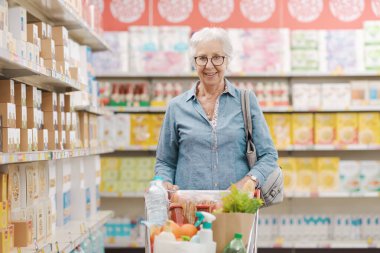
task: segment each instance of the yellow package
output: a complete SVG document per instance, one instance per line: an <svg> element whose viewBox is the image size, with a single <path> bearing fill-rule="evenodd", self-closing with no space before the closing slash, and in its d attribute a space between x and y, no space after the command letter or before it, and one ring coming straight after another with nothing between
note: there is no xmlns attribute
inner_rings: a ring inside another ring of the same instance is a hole
<svg viewBox="0 0 380 253"><path fill-rule="evenodd" d="M274 133L272 119L272 114L270 113L264 113L264 117L269 129L271 135L274 140Z"/></svg>
<svg viewBox="0 0 380 253"><path fill-rule="evenodd" d="M337 140L338 144L348 145L351 144L357 144L358 142L358 117L357 113L337 113Z"/></svg>
<svg viewBox="0 0 380 253"><path fill-rule="evenodd" d="M101 161L101 176L103 181L115 181L119 179L119 173L120 163L119 158L102 158Z"/></svg>
<svg viewBox="0 0 380 253"><path fill-rule="evenodd" d="M130 117L131 126L130 135L130 142L131 146L149 146L150 142L151 134L149 130L150 120L150 116L152 115L146 114L132 114Z"/></svg>
<svg viewBox="0 0 380 253"><path fill-rule="evenodd" d="M359 144L371 145L375 145L380 144L380 113L374 112L370 112L372 113L359 113Z"/></svg>
<svg viewBox="0 0 380 253"><path fill-rule="evenodd" d="M164 119L164 114L151 114L150 117L149 132L150 134L149 145L154 146L158 145L159 138L160 134L160 132Z"/></svg>
<svg viewBox="0 0 380 253"><path fill-rule="evenodd" d="M286 193L291 193L296 190L297 182L297 173L296 160L295 158L285 157L281 157L278 162L280 167L282 168L282 170L284 177L284 188Z"/></svg>
<svg viewBox="0 0 380 253"><path fill-rule="evenodd" d="M298 158L296 159L297 169L297 191L302 192L311 192L313 193L317 191L317 186L318 182L317 175L318 177L317 168L317 158Z"/></svg>
<svg viewBox="0 0 380 253"><path fill-rule="evenodd" d="M276 148L280 149L284 149L288 148L291 144L291 116L292 115L283 113L284 114L272 114L271 119L272 126L273 130L273 138Z"/></svg>
<svg viewBox="0 0 380 253"><path fill-rule="evenodd" d="M313 118L313 114L311 113L295 113L293 114L292 115L292 124L293 132L292 130L293 144L296 145L312 145L314 144L313 137L313 129L314 125Z"/></svg>
<svg viewBox="0 0 380 253"><path fill-rule="evenodd" d="M315 144L324 145L330 145L334 144L335 139L336 127L336 114L334 113L316 113L315 116Z"/></svg>
<svg viewBox="0 0 380 253"><path fill-rule="evenodd" d="M323 192L335 192L338 190L339 184L339 163L340 159L337 157L321 157L323 158L318 158L318 191Z"/></svg>

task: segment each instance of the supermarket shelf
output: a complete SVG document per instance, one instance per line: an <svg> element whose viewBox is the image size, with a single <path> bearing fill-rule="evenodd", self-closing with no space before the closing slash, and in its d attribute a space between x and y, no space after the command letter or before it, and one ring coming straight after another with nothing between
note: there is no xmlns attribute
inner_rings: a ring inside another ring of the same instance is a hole
<svg viewBox="0 0 380 253"><path fill-rule="evenodd" d="M51 160L55 160L69 158L85 156L109 153L113 152L115 150L108 148L92 148L90 149L84 149L64 150L42 151L27 152L7 153L0 153L0 164L8 164L24 162L44 161Z"/></svg>
<svg viewBox="0 0 380 253"><path fill-rule="evenodd" d="M100 195L101 197L108 198L144 198L144 193L142 192L107 192L101 192Z"/></svg>
<svg viewBox="0 0 380 253"><path fill-rule="evenodd" d="M312 145L308 146L298 145L293 145L287 148L279 148L278 151L376 151L380 150L380 145Z"/></svg>
<svg viewBox="0 0 380 253"><path fill-rule="evenodd" d="M380 192L285 192L285 197L290 199L295 198L356 198L354 197L363 198L380 198ZM104 198L144 198L144 192L123 192L125 193L117 192L103 192L99 195Z"/></svg>
<svg viewBox="0 0 380 253"><path fill-rule="evenodd" d="M355 249L376 248L380 248L380 242L376 242L369 244L368 241L354 241L356 240L348 241L332 241L310 242L303 242L299 241L295 242L265 242L258 240L258 248L288 248L317 249L315 248L324 249Z"/></svg>
<svg viewBox="0 0 380 253"><path fill-rule="evenodd" d="M380 192L303 192L305 193L299 192L292 192L294 193L289 192L285 192L285 197L288 198L357 198L380 198Z"/></svg>
<svg viewBox="0 0 380 253"><path fill-rule="evenodd" d="M45 243L39 244L39 248L41 249L46 247L50 248L50 245L53 245L53 249L52 253L59 253L56 249L56 241L58 244L59 252L70 252L75 249L75 247L79 245L95 231L102 227L109 219L113 217L113 211L100 211L94 216L85 221L71 221L66 225L57 229L56 234L49 238ZM21 252L26 253L35 253L36 251L35 246L28 246L30 247L21 248ZM14 249L11 253L16 253L18 249Z"/></svg>
<svg viewBox="0 0 380 253"><path fill-rule="evenodd" d="M105 243L105 248L110 248L110 249L114 248L117 249L115 248L131 249L145 249L145 245L141 244L143 245L137 245L131 244L133 245L119 243L115 244L111 244L107 243L106 245Z"/></svg>
<svg viewBox="0 0 380 253"><path fill-rule="evenodd" d="M29 13L38 19L54 25L62 25L66 27L69 32L69 36L78 43L83 45L87 45L92 48L93 51L99 51L108 50L109 48L104 40L92 29L89 26L64 0L27 0L29 1L21 0L10 0L10 5L18 5L22 6L27 9Z"/></svg>
<svg viewBox="0 0 380 253"><path fill-rule="evenodd" d="M278 151L283 152L287 152L298 151L302 152L313 151L379 151L380 149L380 145L313 145L307 146L297 145L293 145L286 148L278 148ZM121 147L115 148L116 153L117 152L138 151L156 151L156 146L130 146L128 147Z"/></svg>
<svg viewBox="0 0 380 253"><path fill-rule="evenodd" d="M111 115L113 114L112 111L109 110L102 107L103 108L92 106L76 106L75 109L77 111L83 111L87 112L101 116L102 115Z"/></svg>
<svg viewBox="0 0 380 253"><path fill-rule="evenodd" d="M371 78L379 77L380 74L376 72L348 73L322 73L318 72L300 73L294 72L296 73L236 73L226 74L227 78L283 78L311 78L315 77L324 78L359 78L363 77L367 78ZM120 72L111 72L107 73L98 73L96 77L99 79L119 79L126 78L130 79L135 78L163 78L167 79L188 78L197 78L196 73L173 74L173 75L162 73L152 74Z"/></svg>
<svg viewBox="0 0 380 253"><path fill-rule="evenodd" d="M32 85L45 90L61 92L77 91L81 90L81 84L61 74L33 64L9 52L8 50L1 48L0 51L0 69L1 75L7 78L11 78L24 83Z"/></svg>
<svg viewBox="0 0 380 253"><path fill-rule="evenodd" d="M286 113L309 112L380 112L380 106L362 107L354 107L342 109L322 109L324 108L318 109L294 109L290 106L288 107L282 106L283 107L262 107L263 112L274 113ZM152 113L150 112L159 113L165 113L167 107L133 107L113 106L106 106L105 109L113 112L122 113Z"/></svg>

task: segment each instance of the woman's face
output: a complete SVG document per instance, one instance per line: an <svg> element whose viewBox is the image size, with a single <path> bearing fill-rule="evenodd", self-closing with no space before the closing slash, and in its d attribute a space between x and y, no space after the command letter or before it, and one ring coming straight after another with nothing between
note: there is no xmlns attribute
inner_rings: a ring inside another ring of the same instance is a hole
<svg viewBox="0 0 380 253"><path fill-rule="evenodd" d="M223 84L227 63L227 58L223 50L223 46L221 42L217 41L208 41L199 43L196 49L195 57L200 57L199 62L205 62L207 56L207 63L205 66L201 66L195 62L195 66L199 77L202 84L211 86ZM214 63L213 65L211 58L214 57ZM225 57L224 60L219 57ZM223 64L219 65L222 61ZM220 66L214 66L218 65Z"/></svg>

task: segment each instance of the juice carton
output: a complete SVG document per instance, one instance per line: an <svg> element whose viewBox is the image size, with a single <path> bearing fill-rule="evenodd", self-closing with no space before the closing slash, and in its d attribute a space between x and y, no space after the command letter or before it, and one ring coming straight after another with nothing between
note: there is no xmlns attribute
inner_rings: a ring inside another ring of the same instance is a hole
<svg viewBox="0 0 380 253"><path fill-rule="evenodd" d="M339 184L339 158L337 157L321 157L319 158L318 159L318 191L323 192L333 192L337 191Z"/></svg>
<svg viewBox="0 0 380 253"><path fill-rule="evenodd" d="M101 161L101 176L103 181L115 181L119 179L119 172L120 162L118 158L102 158Z"/></svg>
<svg viewBox="0 0 380 253"><path fill-rule="evenodd" d="M324 145L330 145L334 144L336 131L336 115L333 113L316 113L315 116L315 144Z"/></svg>
<svg viewBox="0 0 380 253"><path fill-rule="evenodd" d="M317 190L317 186L318 182L317 177L318 176L317 169L317 158L297 158L296 165L297 163L297 191L302 192L316 192Z"/></svg>
<svg viewBox="0 0 380 253"><path fill-rule="evenodd" d="M348 145L351 144L357 144L358 136L358 117L357 113L337 113L337 140L338 144Z"/></svg>
<svg viewBox="0 0 380 253"><path fill-rule="evenodd" d="M131 115L130 116L130 144L133 146L148 146L150 145L151 135L150 130L149 132L150 126L150 116L152 115L146 114L133 114Z"/></svg>
<svg viewBox="0 0 380 253"><path fill-rule="evenodd" d="M273 130L274 126L273 128L272 115L274 114L268 113L264 113L264 117L267 124L272 138L275 143L274 136L274 128Z"/></svg>
<svg viewBox="0 0 380 253"><path fill-rule="evenodd" d="M380 114L377 112L372 112L370 113L359 113L359 144L372 145L380 144Z"/></svg>
<svg viewBox="0 0 380 253"><path fill-rule="evenodd" d="M291 144L291 115L289 114L272 114L271 120L273 132L273 137L275 144L276 148L283 149L288 148Z"/></svg>
<svg viewBox="0 0 380 253"><path fill-rule="evenodd" d="M313 140L313 114L311 113L295 113L293 114L292 115L292 127L293 129L292 134L293 140L293 144L298 145L313 145L314 141Z"/></svg>
<svg viewBox="0 0 380 253"><path fill-rule="evenodd" d="M149 135L150 133L149 145L155 146L158 144L160 133L161 127L163 123L164 119L164 114L151 114L149 120Z"/></svg>
<svg viewBox="0 0 380 253"><path fill-rule="evenodd" d="M279 159L279 165L282 169L282 170L284 177L284 188L286 193L291 193L296 190L297 182L297 168L296 159L294 158L286 157L282 157L280 158Z"/></svg>
<svg viewBox="0 0 380 253"><path fill-rule="evenodd" d="M360 162L358 161L340 161L339 166L339 171L340 187L341 191L346 192L356 192L360 190L360 184L361 186L360 177Z"/></svg>

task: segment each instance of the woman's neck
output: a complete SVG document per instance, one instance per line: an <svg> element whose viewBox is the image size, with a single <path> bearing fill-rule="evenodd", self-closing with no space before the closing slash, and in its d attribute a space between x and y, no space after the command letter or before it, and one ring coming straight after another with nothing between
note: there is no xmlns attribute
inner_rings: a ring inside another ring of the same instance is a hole
<svg viewBox="0 0 380 253"><path fill-rule="evenodd" d="M221 84L217 85L213 86L215 85L209 86L210 85L205 85L202 83L201 82L198 86L198 90L197 95L198 96L209 98L214 98L220 95L225 89L225 85L224 80Z"/></svg>

